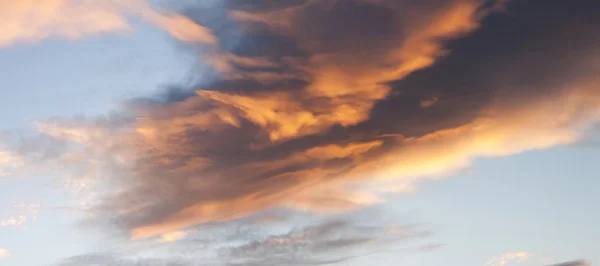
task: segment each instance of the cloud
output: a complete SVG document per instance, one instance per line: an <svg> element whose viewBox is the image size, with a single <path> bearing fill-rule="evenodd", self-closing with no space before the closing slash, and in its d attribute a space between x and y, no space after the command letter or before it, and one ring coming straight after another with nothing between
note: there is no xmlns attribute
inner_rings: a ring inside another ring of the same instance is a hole
<svg viewBox="0 0 600 266"><path fill-rule="evenodd" d="M439 98L434 96L435 97L431 97L433 98L423 100L420 102L420 106L423 108L427 108L432 106L438 102L439 100Z"/></svg>
<svg viewBox="0 0 600 266"><path fill-rule="evenodd" d="M526 252L511 252L492 259L485 264L485 266L499 266L504 265L510 262L522 263L526 261L531 255L530 253Z"/></svg>
<svg viewBox="0 0 600 266"><path fill-rule="evenodd" d="M271 93L256 93L252 95L233 95L212 91L203 93L202 97L210 98L226 105L237 107L242 116L267 130L271 141L280 141L324 132L337 125L348 127L356 125L368 119L369 112L377 101L384 99L389 95L390 87L384 83L400 79L413 72L431 65L438 58L446 53L440 41L459 37L476 29L481 18L486 14L486 10L480 11L478 1L452 1L442 4L432 0L440 7L432 8L425 3L420 4L403 1L396 3L389 1L308 1L303 4L281 9L262 11L230 11L233 17L248 24L249 30L264 34L275 34L296 39L296 46L309 56L303 58L291 57L278 58L286 61L279 63L280 70L267 75L262 71L250 71L235 69L227 71L226 76L251 78L260 82L267 82L263 77L268 77L268 82L278 79L296 78L309 83L300 93L279 92L275 95ZM261 55L267 59L278 60L267 55ZM231 112L223 107L219 112ZM409 19L414 23L405 23Z"/></svg>
<svg viewBox="0 0 600 266"><path fill-rule="evenodd" d="M442 176L463 169L469 165L474 158L505 156L529 150L542 149L572 143L580 139L587 128L599 119L598 93L594 91L594 81L587 84L576 85L573 89L567 87L568 94L523 106L504 105L496 106L492 104L482 111L478 117L470 122L458 127L440 130L417 137L404 138L398 141L398 149L375 161L372 167L368 162L356 168L362 175L369 173L381 179L408 178L426 175L431 176ZM562 107L556 109L557 104ZM396 164L403 161L402 165Z"/></svg>
<svg viewBox="0 0 600 266"><path fill-rule="evenodd" d="M159 242L164 243L173 242L178 241L183 239L191 233L188 231L175 231L173 232L166 233L161 235L160 238Z"/></svg>
<svg viewBox="0 0 600 266"><path fill-rule="evenodd" d="M412 253L421 251L421 247L415 245L420 241L427 239L433 233L420 225L406 224L389 224L381 219L377 221L344 217L317 219L304 216L296 220L293 226L278 226L248 223L247 220L209 225L204 225L196 228L196 232L177 242L170 242L169 249L164 245L124 251L108 252L77 256L63 260L58 265L211 265L229 265L324 265L338 263L380 252L401 252ZM387 250L393 243L396 250Z"/></svg>
<svg viewBox="0 0 600 266"><path fill-rule="evenodd" d="M251 29L248 35L252 38L261 34L261 28L283 38L290 38L303 52L295 56L274 56L268 53L249 55L249 51L223 49L213 54L221 80L179 102L140 101L132 104L132 119L109 118L96 121L71 121L64 119L36 123L37 128L57 149L68 149L49 160L40 160L39 152L21 149L20 160L46 161L50 165L76 165L77 174L96 181L100 176L108 175L125 190L110 193L117 200L102 202L94 208L104 215L115 218L137 238L167 233L200 223L233 219L279 206L326 211L346 210L383 201L369 192L348 190L337 185L346 179L361 179L354 173L358 164L373 162L375 153L389 148L377 137L353 141L343 136L338 140L319 139L302 144L306 138L326 134L335 127L350 128L368 120L370 111L378 101L387 97L392 89L388 82L404 78L410 73L428 66L445 53L441 41L458 37L474 30L487 12L475 1L452 1L437 8L412 2L316 1L289 8L255 12L244 16L265 18L260 21L248 21L237 8L232 16ZM361 22L349 28L335 21L348 21L355 15L366 16ZM245 91L222 90L216 88L229 85L241 86ZM289 23L282 27L273 21L284 18ZM374 11L378 16L365 15L364 8ZM303 31L316 26L323 26L323 30ZM247 84L258 85L254 92ZM331 6L328 12L321 11L324 6ZM414 23L404 23L403 19L411 19ZM154 195L152 200L141 194Z"/></svg>
<svg viewBox="0 0 600 266"><path fill-rule="evenodd" d="M16 156L9 151L1 151L0 149L0 178L5 177L10 175L11 169L18 168L22 166L22 163L17 156Z"/></svg>
<svg viewBox="0 0 600 266"><path fill-rule="evenodd" d="M166 31L180 41L211 43L215 41L210 31L187 18L175 13L155 7L144 0L127 0L123 1L109 0L25 0L21 1L3 1L0 5L3 22L0 28L0 47L6 47L21 43L27 43L38 42L50 37L72 39L80 39L92 35L108 33L127 33L133 30L129 21L131 17L138 17Z"/></svg>
<svg viewBox="0 0 600 266"><path fill-rule="evenodd" d="M358 254L362 253L352 250L357 248L379 251L394 242L413 239L417 240L424 237L428 236L430 232L413 230L417 228L406 227L401 230L393 231L387 228L364 226L358 226L343 220L331 220L323 223L287 232L283 234L272 235L262 239L254 240L228 248L223 252L233 258L233 265L279 265L283 263L287 265L318 265L344 261L355 256L349 256L348 252L353 251L349 254Z"/></svg>
<svg viewBox="0 0 600 266"><path fill-rule="evenodd" d="M79 265L83 266L104 265L110 266L114 265L125 266L136 266L140 265L157 266L171 265L175 266L194 265L186 261L169 260L157 259L124 259L114 256L110 254L87 254L89 255L84 255L70 258L57 265L64 266L72 266Z"/></svg>
<svg viewBox="0 0 600 266"><path fill-rule="evenodd" d="M505 265L511 263L524 263L532 258L534 254L527 252L510 252L497 257L492 259L485 264L485 266L498 266ZM572 261L560 263L549 265L550 266L591 266L592 264L586 261L582 260L575 260L577 261Z"/></svg>
<svg viewBox="0 0 600 266"><path fill-rule="evenodd" d="M12 208L6 210L0 213L0 230L2 227L9 228L7 227L25 228L25 224L37 219L39 212L40 204L24 203L22 202L20 203L13 204Z"/></svg>
<svg viewBox="0 0 600 266"><path fill-rule="evenodd" d="M588 262L581 260L576 260L578 261L573 261L560 263L551 265L552 266L591 266L592 264Z"/></svg>
<svg viewBox="0 0 600 266"><path fill-rule="evenodd" d="M0 259L5 259L11 256L10 252L6 249L4 249L0 248Z"/></svg>
<svg viewBox="0 0 600 266"><path fill-rule="evenodd" d="M206 63L216 67L214 80L193 86L181 96L131 100L122 114L94 119L59 119L37 122L37 129L46 141L40 152L23 141L12 153L28 165L62 166L74 180L91 180L94 197L89 206L91 213L88 223L109 224L134 239L148 238L185 230L198 225L224 222L279 208L326 213L336 213L385 202L383 193L398 187L405 191L425 179L445 177L469 166L475 158L504 156L577 142L589 127L600 120L598 41L590 27L577 27L578 23L598 25L597 17L585 3L575 9L577 16L564 13L560 1L516 2L507 6L511 16L490 13L498 8L479 7L480 1L395 1L377 0L333 1L321 0L300 2L290 6L262 6L251 8L241 2L226 2L230 10L225 16L244 29L233 46L224 45L232 29L210 26L220 46L209 55ZM192 10L185 14L200 24L205 11ZM424 109L422 100L433 96L440 100ZM549 18L560 18L563 24L548 28ZM542 12L530 12L542 4L546 6Z"/></svg>
<svg viewBox="0 0 600 266"><path fill-rule="evenodd" d="M27 218L28 217L20 215L22 216L15 217L11 217L7 219L1 220L0 221L0 227L5 226L22 226L27 220Z"/></svg>

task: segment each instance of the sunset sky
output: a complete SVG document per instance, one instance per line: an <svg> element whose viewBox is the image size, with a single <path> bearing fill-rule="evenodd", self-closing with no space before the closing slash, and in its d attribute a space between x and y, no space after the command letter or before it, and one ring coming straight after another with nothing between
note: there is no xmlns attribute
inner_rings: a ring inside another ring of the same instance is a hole
<svg viewBox="0 0 600 266"><path fill-rule="evenodd" d="M591 266L600 263L600 169L600 0L7 0L0 0L0 266L147 266L276 266L299 265L397 266Z"/></svg>

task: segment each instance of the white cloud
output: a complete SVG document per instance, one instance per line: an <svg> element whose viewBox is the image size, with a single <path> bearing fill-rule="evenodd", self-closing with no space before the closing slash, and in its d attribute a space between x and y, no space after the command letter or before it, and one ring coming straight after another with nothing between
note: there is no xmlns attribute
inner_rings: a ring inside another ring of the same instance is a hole
<svg viewBox="0 0 600 266"><path fill-rule="evenodd" d="M9 176L12 170L13 169L23 165L22 161L19 157L8 151L4 151L0 150L0 178L4 177Z"/></svg>
<svg viewBox="0 0 600 266"><path fill-rule="evenodd" d="M0 227L14 227L18 228L25 227L25 224L33 220L36 220L39 212L40 204L24 203L17 203L12 206L12 208L5 212L0 215Z"/></svg>
<svg viewBox="0 0 600 266"><path fill-rule="evenodd" d="M11 256L10 252L6 249L0 248L0 259L4 259L9 257Z"/></svg>
<svg viewBox="0 0 600 266"><path fill-rule="evenodd" d="M27 217L22 215L21 215L17 217L11 217L7 219L1 220L0 221L0 226L14 226L18 227L24 225L27 220Z"/></svg>
<svg viewBox="0 0 600 266"><path fill-rule="evenodd" d="M484 265L487 266L499 266L507 264L512 262L517 263L522 263L526 261L531 255L530 253L526 252L510 252L497 257L490 260Z"/></svg>

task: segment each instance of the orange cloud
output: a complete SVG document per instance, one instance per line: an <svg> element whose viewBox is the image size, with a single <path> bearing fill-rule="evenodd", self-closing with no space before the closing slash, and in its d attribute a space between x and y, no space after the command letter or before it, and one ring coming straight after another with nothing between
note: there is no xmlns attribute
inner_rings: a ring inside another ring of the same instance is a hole
<svg viewBox="0 0 600 266"><path fill-rule="evenodd" d="M137 16L163 29L180 41L189 42L214 43L215 39L209 30L180 15L153 7L148 3L142 0L127 0L123 1L109 0L93 0L89 1L77 0L22 0L18 1L3 1L0 5L0 15L4 19L0 29L0 47L6 47L21 43L28 43L37 42L50 37L73 39L79 39L87 36L108 33L127 33L133 30L129 22L129 16Z"/></svg>
<svg viewBox="0 0 600 266"><path fill-rule="evenodd" d="M475 158L503 156L575 142L581 138L586 128L600 120L600 96L597 77L566 76L565 81L546 86L518 89L494 87L486 102L466 119L444 104L453 102L450 96L431 110L419 109L419 102L427 92L414 97L413 109L404 109L400 104L387 113L377 113L375 105L390 96L392 89L390 82L407 79L407 75L430 66L449 52L444 49L442 41L462 36L476 29L482 18L490 12L479 6L480 1L459 0L430 5L417 1L330 1L322 0L289 9L252 13L236 13L235 17L248 23L248 32L266 30L271 34L292 38L295 47L283 46L258 55L246 55L224 52L214 54L212 63L222 76L222 83L203 89L183 100L169 102L143 101L132 107L132 119L122 123L108 119L97 121L52 121L37 124L39 132L59 140L76 143L81 150L73 153L90 160L97 169L105 170L109 184L120 189L106 192L105 198L94 205L95 221L107 217L118 220L121 227L131 233L132 238L143 238L167 234L200 224L236 219L274 208L291 208L321 212L343 211L384 201L379 192L408 191L421 179L447 176L468 166ZM437 120L421 121L425 116L395 116L433 110L438 108L449 114ZM286 49L301 51L288 56L269 54ZM407 134L398 128L404 124L416 128ZM454 108L463 110L465 103L461 102ZM381 115L393 118L381 120Z"/></svg>
<svg viewBox="0 0 600 266"><path fill-rule="evenodd" d="M321 5L327 5L327 1L312 1L301 7L279 11L275 14L258 14L275 32L293 37L308 56L284 58L248 57L220 52L214 55L217 70L223 71L224 79L257 78L261 84L265 75L258 75L252 68L275 68L280 70L271 73L284 79L291 77L308 83L303 89L240 93L214 90L198 90L195 96L176 103L148 104L137 109L137 120L123 129L118 125L87 123L38 123L39 131L58 139L76 142L84 147L83 153L93 158L94 169L109 165L116 182L134 190L117 192L112 202L98 208L132 218L127 222L133 238L141 238L168 233L197 224L239 218L274 207L284 206L321 211L345 210L382 201L377 195L343 186L346 180L358 180L364 167L375 167L374 172L386 171L390 166L378 167L385 159L377 159L388 149L382 140L363 140L313 144L285 152L281 150L279 158L269 158L272 150L309 136L325 134L336 126L349 128L367 120L375 103L387 97L392 89L386 83L403 78L410 73L428 66L445 53L440 41L460 36L476 29L482 16L478 1L453 1L438 8L410 4L398 5L391 1L374 2L336 2L329 14L312 13ZM346 28L329 22L330 16L339 16L340 21L348 20L347 10L354 10L379 27L390 27L379 33L360 24L370 22L357 19L353 31L337 32ZM138 15L163 25L162 17L155 17L152 9L142 5ZM380 13L384 20L365 14L364 7ZM141 6L138 1L125 3L125 11ZM340 39L322 40L323 34L341 34ZM287 20L284 24L272 22L273 17ZM400 23L404 16L415 22L410 24ZM208 32L192 31L192 36L201 36ZM139 190L155 198L151 199L137 194ZM325 28L312 27L312 19ZM177 27L177 34L183 34L185 27ZM303 32L302 29L315 29L317 32ZM217 42L209 37L205 42Z"/></svg>
<svg viewBox="0 0 600 266"><path fill-rule="evenodd" d="M424 100L420 102L420 107L423 108L427 108L432 106L436 104L439 100L439 98L437 97L432 97L432 98Z"/></svg>
<svg viewBox="0 0 600 266"><path fill-rule="evenodd" d="M441 130L418 137L406 138L398 140L397 149L370 164L364 164L356 168L357 175L366 175L385 180L404 178L413 178L425 176L443 176L464 169L477 157L494 157L511 155L530 150L542 149L572 143L581 139L586 129L600 120L600 94L595 88L596 79L588 82L570 85L563 93L542 99L537 99L523 105L515 105L503 103L489 105L474 121L459 127Z"/></svg>
<svg viewBox="0 0 600 266"><path fill-rule="evenodd" d="M284 205L292 208L323 212L347 210L383 201L376 196L366 192L358 192L348 191L341 188L335 189L328 187L322 187L322 183L327 175L335 174L337 170L331 170L314 168L305 170L293 171L272 175L267 182L256 181L252 184L242 183L228 185L222 189L238 190L236 189L255 191L241 194L227 201L216 201L197 203L164 218L161 222L146 226L139 227L132 230L133 239L148 237L169 232L198 224L221 221L226 221L244 217L268 209ZM247 173L253 175L262 175L296 165L310 162L315 159L322 160L356 158L367 152L380 146L382 142L376 141L369 143L358 143L345 146L331 145L313 148L301 153L291 155L284 159L261 163L241 165L225 170L217 175L233 176L239 173ZM199 189L205 185L209 189L214 189L206 178L202 181L209 183L197 184ZM283 185L275 185L279 183Z"/></svg>
<svg viewBox="0 0 600 266"><path fill-rule="evenodd" d="M192 20L184 16L164 10L159 10L142 1L137 0L136 5L132 6L131 11L135 10L140 17L145 20L164 30L176 39L183 42L194 43L214 44L218 41L209 29L197 24Z"/></svg>
<svg viewBox="0 0 600 266"><path fill-rule="evenodd" d="M284 77L292 76L307 81L310 85L300 94L281 93L275 96L271 94L246 96L238 95L227 95L210 91L212 97L239 108L249 117L270 131L270 138L274 141L300 137L325 131L336 125L346 127L353 126L368 119L368 114L376 102L389 95L390 89L385 83L400 79L413 72L431 65L438 58L446 54L440 41L458 37L473 31L479 26L479 22L489 10L480 10L480 1L450 1L441 8L432 10L424 6L396 5L386 1L374 2L375 11L380 11L379 5L415 23L405 24L391 17L388 26L400 29L407 33L405 38L391 30L384 39L378 40L382 36L371 36L367 32L362 36L350 36L347 43L358 43L356 47L347 44L332 42L339 45L338 50L328 50L326 41L322 41L320 35L316 36L305 33L307 28L314 26L305 24L304 17L315 9L329 5L332 10L331 16L339 15L336 10L348 8L341 3L329 3L329 1L310 1L303 5L275 11L259 12L232 11L231 15L238 20L248 22L252 30L252 23L267 25L275 32L297 38L300 46L312 54L305 61L291 60L295 70ZM314 106L299 105L300 103L322 98L329 99L328 103ZM232 74L230 70L227 74L233 77L248 76L240 73ZM370 44L367 38L372 38L382 44ZM357 23L369 23L369 20ZM352 27L347 29L352 34Z"/></svg>
<svg viewBox="0 0 600 266"><path fill-rule="evenodd" d="M183 239L188 236L191 232L187 231L175 231L167 233L161 235L159 241L159 242L164 243L175 242L180 240Z"/></svg>
<svg viewBox="0 0 600 266"><path fill-rule="evenodd" d="M353 143L345 146L333 145L312 148L306 151L305 154L312 158L316 158L322 160L338 159L345 158L354 157L369 151L370 150L381 146L384 143L381 141L372 141L374 142L362 143Z"/></svg>
<svg viewBox="0 0 600 266"><path fill-rule="evenodd" d="M309 211L319 213L328 213L326 214L345 212L362 207L382 203L386 201L371 190L351 190L337 187L336 185L330 184L323 184L320 186L316 186L310 189L304 190L296 194L283 204L283 206L294 209L304 211Z"/></svg>
<svg viewBox="0 0 600 266"><path fill-rule="evenodd" d="M146 237L202 223L240 218L259 211L279 206L322 212L336 212L384 201L368 189L345 188L344 184L363 181L376 182L387 182L397 180L405 180L409 182L423 178L446 176L469 166L474 158L505 156L530 150L541 149L572 143L580 139L588 126L600 120L600 95L594 88L595 81L564 89L560 94L519 105L502 102L488 106L474 121L458 127L441 130L417 137L393 139L392 149L382 150L383 141L352 143L344 146L330 145L315 147L280 160L253 165L244 165L220 172L219 176L233 176L239 173L267 174L271 171L309 162L314 159L326 162L341 159L352 159L355 163L346 163L343 168L324 168L320 166L298 171L291 171L271 176L269 182L256 181L257 191L224 201L201 202L184 209L156 224L135 228L132 232L133 237ZM279 180L288 180L289 184L280 186ZM233 186L253 186L244 182ZM375 153L365 157L370 151Z"/></svg>

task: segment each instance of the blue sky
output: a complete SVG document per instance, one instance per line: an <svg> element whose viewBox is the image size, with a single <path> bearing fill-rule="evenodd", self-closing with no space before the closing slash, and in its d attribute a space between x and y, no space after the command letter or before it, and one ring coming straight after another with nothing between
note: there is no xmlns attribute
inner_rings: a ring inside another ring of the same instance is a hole
<svg viewBox="0 0 600 266"><path fill-rule="evenodd" d="M594 265L599 262L600 224L597 166L600 113L600 89L597 85L600 39L590 34L600 23L593 11L600 8L594 1L577 0L569 11L560 1L491 1L497 5L482 6L478 0L427 1L423 4L406 1L298 1L282 4L265 1L224 1L224 5L187 3L180 6L142 1L68 1L63 6L46 0L34 5L15 1L0 5L7 13L6 29L0 24L0 255L0 265L190 265L476 265L487 266ZM27 24L29 15L38 19Z"/></svg>
<svg viewBox="0 0 600 266"><path fill-rule="evenodd" d="M184 79L186 70L190 68L190 62L175 51L172 40L162 32L144 25L138 25L137 33L128 36L106 35L87 38L79 41L51 39L38 43L0 49L2 76L1 94L9 96L1 98L2 130L19 130L31 135L33 121L59 117L88 116L101 115L119 108L123 100L141 95L157 93L160 87L172 82ZM77 218L81 213L70 210L69 202L74 198L58 184L51 182L57 176L41 173L32 177L15 176L1 181L0 192L2 199L1 212L3 221L22 214L29 217L27 222L18 228L11 226L2 227L1 247L10 246L11 257L2 261L2 265L45 265L52 261L83 252L95 246L89 241L98 238L93 232L84 232L78 229ZM32 220L30 212L21 207L13 207L21 203L38 205L39 220ZM56 239L62 239L57 246Z"/></svg>
<svg viewBox="0 0 600 266"><path fill-rule="evenodd" d="M128 36L112 35L95 36L78 41L55 39L49 39L40 43L14 46L0 50L1 64L3 76L2 83L2 92L12 96L2 98L3 129L11 129L30 124L33 120L49 118L53 116L98 115L119 107L119 102L129 98L158 91L160 87L172 82L184 79L191 62L176 51L171 40L162 32L142 24L138 26L137 32Z"/></svg>

